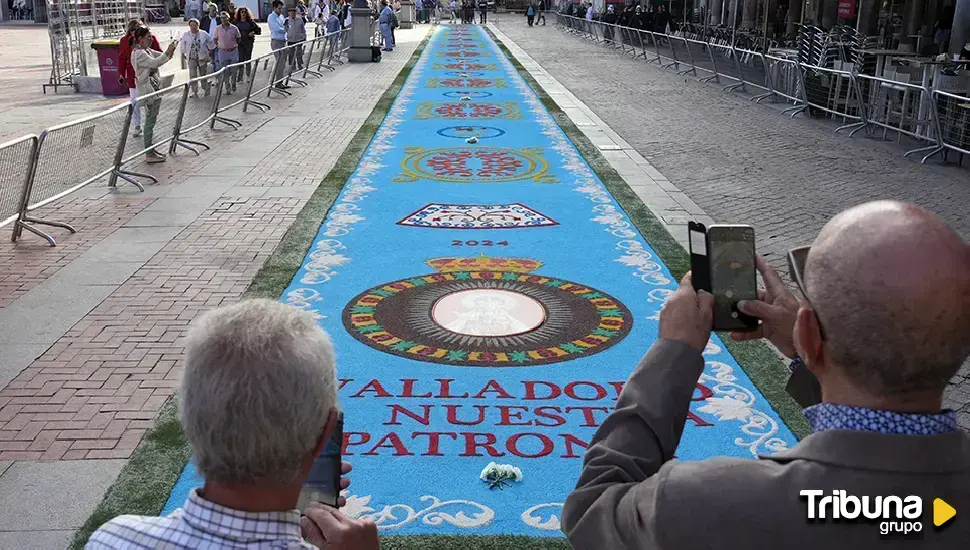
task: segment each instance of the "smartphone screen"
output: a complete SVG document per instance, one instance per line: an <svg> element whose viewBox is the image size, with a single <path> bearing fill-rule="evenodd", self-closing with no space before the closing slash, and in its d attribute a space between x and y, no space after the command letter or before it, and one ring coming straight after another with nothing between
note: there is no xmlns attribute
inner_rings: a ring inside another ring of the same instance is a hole
<svg viewBox="0 0 970 550"><path fill-rule="evenodd" d="M343 426L343 414L341 413L338 418L333 435L329 438L322 452L312 464L310 474L301 492L298 507L302 510L311 502L319 502L336 508L340 490L341 451Z"/></svg>
<svg viewBox="0 0 970 550"><path fill-rule="evenodd" d="M739 225L723 226L714 225L708 229L708 243L709 247L711 288L715 299L714 326L715 330L752 330L757 328L758 321L737 311L737 302L744 300L755 300L757 296L754 231L752 227Z"/></svg>

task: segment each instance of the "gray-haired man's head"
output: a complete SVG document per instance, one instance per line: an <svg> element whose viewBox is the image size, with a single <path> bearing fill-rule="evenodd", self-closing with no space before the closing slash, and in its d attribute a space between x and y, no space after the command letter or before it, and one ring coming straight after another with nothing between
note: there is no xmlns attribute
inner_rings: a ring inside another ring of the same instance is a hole
<svg viewBox="0 0 970 550"><path fill-rule="evenodd" d="M189 332L181 391L180 412L185 434L193 449L195 460L206 481L228 485L277 484L291 483L305 474L315 450L321 446L332 409L337 403L334 353L329 338L309 314L278 302L267 300L249 300L208 312L196 321Z"/></svg>

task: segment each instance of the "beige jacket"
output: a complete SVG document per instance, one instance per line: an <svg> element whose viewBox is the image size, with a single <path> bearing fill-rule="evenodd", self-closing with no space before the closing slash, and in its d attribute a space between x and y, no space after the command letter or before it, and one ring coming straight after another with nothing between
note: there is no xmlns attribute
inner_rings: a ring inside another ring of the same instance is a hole
<svg viewBox="0 0 970 550"><path fill-rule="evenodd" d="M681 438L691 398L704 363L700 352L679 341L657 341L624 386L614 411L598 429L587 451L578 485L565 501L562 525L574 549L716 550L720 549L849 550L924 548L966 550L970 544L970 438L962 432L924 436L886 435L872 432L829 430L810 435L788 451L754 460L719 458L688 462L671 460ZM815 489L829 495L837 488L855 496L922 496L921 533L907 536L881 536L879 521L808 520L807 497L800 497L800 491ZM933 526L933 501L938 496L958 510L956 519L939 531Z"/></svg>
<svg viewBox="0 0 970 550"><path fill-rule="evenodd" d="M159 52L155 50L136 47L132 52L131 61L136 77L136 97L140 97L154 92L149 79L150 72L157 69L172 59L163 52Z"/></svg>

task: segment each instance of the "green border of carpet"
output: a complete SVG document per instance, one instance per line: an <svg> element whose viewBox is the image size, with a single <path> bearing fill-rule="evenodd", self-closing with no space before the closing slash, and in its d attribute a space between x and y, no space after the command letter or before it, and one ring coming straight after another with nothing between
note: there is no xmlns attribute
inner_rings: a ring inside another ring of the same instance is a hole
<svg viewBox="0 0 970 550"><path fill-rule="evenodd" d="M678 281L690 268L689 254L670 234L599 151L576 126L542 87L512 54L506 46L490 29L486 28L487 32L538 96L543 104L634 224L649 244L657 253ZM729 351L782 420L799 439L810 433L810 428L801 412L801 407L784 391L788 370L775 351L763 342L733 342L726 333L718 333Z"/></svg>
<svg viewBox="0 0 970 550"><path fill-rule="evenodd" d="M185 439L178 417L177 397L173 397L165 403L156 417L153 428L148 432L98 506L74 536L69 548L80 550L98 527L114 517L125 514L156 515L161 512L178 478L191 456L191 450ZM426 37L376 104L369 116L300 212L271 256L256 275L242 297L279 299L300 268L323 222L345 184L354 171L430 39ZM387 550L524 550L569 549L569 543L563 538L549 538L509 536L387 535L381 537L382 547Z"/></svg>

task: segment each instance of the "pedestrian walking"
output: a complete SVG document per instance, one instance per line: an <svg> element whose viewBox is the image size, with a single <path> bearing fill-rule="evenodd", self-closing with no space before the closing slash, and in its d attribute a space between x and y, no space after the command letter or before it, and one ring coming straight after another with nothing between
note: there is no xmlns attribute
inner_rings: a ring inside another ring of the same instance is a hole
<svg viewBox="0 0 970 550"><path fill-rule="evenodd" d="M329 3L325 0L321 0L314 5L314 19L316 23L315 36L320 36L324 34L324 29L328 26L331 13L331 9Z"/></svg>
<svg viewBox="0 0 970 550"><path fill-rule="evenodd" d="M537 21L537 25L540 20L543 27L546 25L546 21L545 12L547 9L547 0L539 0L538 6Z"/></svg>
<svg viewBox="0 0 970 550"><path fill-rule="evenodd" d="M393 43L391 35L391 28L393 12L389 6L387 0L382 0L381 5L383 6L378 19L380 29L384 43L383 51L393 51Z"/></svg>
<svg viewBox="0 0 970 550"><path fill-rule="evenodd" d="M306 20L298 14L298 8L292 7L287 10L288 16L284 22L286 33L287 46L296 46L290 49L290 55L289 64L291 67L296 65L298 69L303 69L303 58L304 50L303 43L307 38L305 26Z"/></svg>
<svg viewBox="0 0 970 550"><path fill-rule="evenodd" d="M196 19L197 21L202 15L202 0L187 0L185 4L185 16L186 20Z"/></svg>
<svg viewBox="0 0 970 550"><path fill-rule="evenodd" d="M133 105L132 122L134 126L133 133L134 138L140 136L142 131L141 122L141 111L135 100L137 96L136 85L136 75L131 62L133 52L137 45L135 33L138 28L145 27L144 21L138 19L132 19L128 25L128 33L119 41L119 84L128 84L130 99ZM161 53L161 47L156 37L151 35L150 48Z"/></svg>
<svg viewBox="0 0 970 550"><path fill-rule="evenodd" d="M488 0L478 0L477 4L479 12L479 24L483 25L487 24Z"/></svg>
<svg viewBox="0 0 970 550"><path fill-rule="evenodd" d="M271 48L275 53L275 64L273 78L273 87L280 89L287 89L289 86L283 82L285 66L284 54L287 41L285 22L285 18L283 15L283 2L280 0L274 0L273 5L273 12L268 16L267 21L270 28Z"/></svg>
<svg viewBox="0 0 970 550"><path fill-rule="evenodd" d="M535 17L536 13L536 10L533 4L530 4L526 11L527 23L528 27L533 27Z"/></svg>
<svg viewBox="0 0 970 550"><path fill-rule="evenodd" d="M131 62L135 76L136 98L141 98L161 90L161 79L158 69L173 57L177 45L175 41L171 42L164 53L152 48L154 38L148 27L140 26L134 32L135 47L131 56ZM144 125L142 134L144 146L146 150L145 159L148 163L165 162L165 155L154 149L153 134L155 125L161 105L161 97L154 97L143 102L145 110Z"/></svg>
<svg viewBox="0 0 970 550"><path fill-rule="evenodd" d="M218 16L218 7L214 4L209 4L207 13L200 19L200 28L205 31L211 36L215 36L215 30L221 23Z"/></svg>
<svg viewBox="0 0 970 550"><path fill-rule="evenodd" d="M458 5L456 0L450 0L448 5L449 7L449 23L453 23L459 18L458 9Z"/></svg>
<svg viewBox="0 0 970 550"><path fill-rule="evenodd" d="M238 28L231 21L228 12L221 12L220 17L220 25L216 28L213 39L217 49L217 56L219 67L227 69L224 79L226 94L230 95L237 89L237 82L235 78L235 69L228 68L232 65L239 62L239 43L241 39L241 34Z"/></svg>
<svg viewBox="0 0 970 550"><path fill-rule="evenodd" d="M241 36L239 43L239 62L247 62L251 61L256 36L261 34L261 28L253 19L250 10L246 7L241 7L236 10L235 24L239 31ZM247 63L238 69L236 76L236 83L241 82L244 76L250 77L253 70L251 63Z"/></svg>
<svg viewBox="0 0 970 550"><path fill-rule="evenodd" d="M198 82L194 80L199 76L204 77L210 73L210 64L215 46L213 39L206 31L200 29L198 20L193 18L188 21L189 32L182 34L180 40L180 52L186 61L191 81L191 97L198 98ZM205 97L210 96L210 79L204 79L202 85Z"/></svg>

